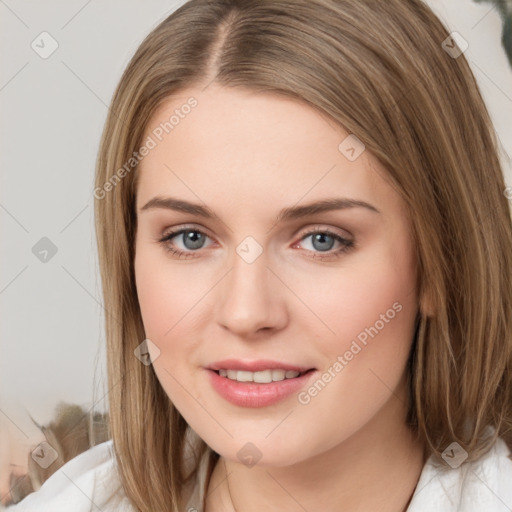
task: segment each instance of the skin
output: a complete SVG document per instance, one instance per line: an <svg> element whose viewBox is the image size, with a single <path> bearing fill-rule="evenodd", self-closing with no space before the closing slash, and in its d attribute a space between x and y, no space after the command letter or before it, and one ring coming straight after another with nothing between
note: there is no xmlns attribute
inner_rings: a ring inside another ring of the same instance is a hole
<svg viewBox="0 0 512 512"><path fill-rule="evenodd" d="M330 119L306 104L269 93L257 93L243 89L228 89L212 84L204 90L189 88L160 106L148 123L145 138L193 95L199 103L140 163L136 205L138 218L135 265L136 284L146 335L160 351L150 349L155 371L164 390L192 428L221 456L211 477L206 504L206 512L229 511L377 510L395 512L406 509L425 462L424 450L405 425L407 396L405 368L414 334L414 321L419 305L415 284L417 271L408 216L398 193L390 184L384 170L368 150L351 162L337 148L349 134ZM315 380L349 349L354 338L371 326L396 302L403 307L306 406L299 402L296 393L273 405L253 409L230 404L211 387L205 366L228 357L251 360L272 359L317 368ZM379 214L364 208L337 210L275 224L280 209L333 197L344 197L366 201L379 210ZM218 216L214 220L162 208L140 209L154 196L170 196L208 206ZM158 241L173 228L185 228L203 230L207 236L197 250L179 234L166 244L191 254L180 258L165 250L165 244ZM330 238L315 244L311 228L324 229L354 241L356 246L338 258L331 255L343 245ZM263 253L249 265L235 249L249 235L259 242ZM256 466L245 466L236 455L246 442L252 442L262 454Z"/></svg>

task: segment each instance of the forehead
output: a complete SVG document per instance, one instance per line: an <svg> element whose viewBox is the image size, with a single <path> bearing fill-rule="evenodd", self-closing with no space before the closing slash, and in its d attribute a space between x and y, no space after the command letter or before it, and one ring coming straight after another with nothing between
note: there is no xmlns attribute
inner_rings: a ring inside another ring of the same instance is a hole
<svg viewBox="0 0 512 512"><path fill-rule="evenodd" d="M396 193L385 183L385 172L374 157L364 150L356 159L349 159L343 152L352 141L352 136L325 114L303 102L270 93L258 93L243 89L223 88L211 85L206 90L196 89L185 90L165 101L154 113L146 127L144 140L152 139L154 146L139 164L138 204L156 194L179 194L197 202L198 197L220 204L238 199L257 200L260 207L270 208L274 202L291 203L336 195L363 199L369 202L379 203L393 201L398 208ZM352 143L357 153L362 148Z"/></svg>

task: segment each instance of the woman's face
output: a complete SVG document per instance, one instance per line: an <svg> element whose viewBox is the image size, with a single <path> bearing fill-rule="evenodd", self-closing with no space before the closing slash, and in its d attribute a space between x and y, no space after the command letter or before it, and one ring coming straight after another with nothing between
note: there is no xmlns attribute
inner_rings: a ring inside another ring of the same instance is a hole
<svg viewBox="0 0 512 512"><path fill-rule="evenodd" d="M248 456L263 465L282 466L300 462L331 449L385 417L404 422L399 409L406 400L405 369L412 342L417 309L416 268L408 215L399 196L386 180L384 169L358 141L310 106L284 97L210 85L206 90L190 89L164 103L150 120L144 140L148 149L138 168L136 257L135 268L138 297L154 370L165 392L192 428L220 455L242 461ZM304 207L325 201L340 202L334 209ZM296 377L291 368L307 372ZM350 206L349 200L368 204ZM168 236L185 228L187 232Z"/></svg>

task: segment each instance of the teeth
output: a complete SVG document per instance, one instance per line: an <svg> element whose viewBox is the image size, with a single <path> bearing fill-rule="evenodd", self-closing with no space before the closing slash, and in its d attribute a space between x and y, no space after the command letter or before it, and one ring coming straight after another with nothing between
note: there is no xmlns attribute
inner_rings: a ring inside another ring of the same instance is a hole
<svg viewBox="0 0 512 512"><path fill-rule="evenodd" d="M287 379L294 378L300 375L299 371L279 369L269 369L255 372L225 369L220 369L219 374L220 376L241 382L269 383L273 381L281 381Z"/></svg>

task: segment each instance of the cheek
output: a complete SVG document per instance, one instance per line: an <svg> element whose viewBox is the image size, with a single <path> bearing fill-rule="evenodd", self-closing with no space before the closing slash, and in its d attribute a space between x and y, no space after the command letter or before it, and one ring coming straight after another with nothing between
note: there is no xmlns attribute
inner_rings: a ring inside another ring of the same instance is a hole
<svg viewBox="0 0 512 512"><path fill-rule="evenodd" d="M163 254L150 248L142 247L137 249L134 265L137 293L146 337L158 348L158 353L150 348L153 369L166 393L178 407L186 406L186 398L181 387L177 382L184 382L186 375L182 371L180 361L188 357L187 352L190 348L190 344L185 343L187 334L187 312L197 300L196 294L189 292L194 287L189 284L187 288L186 272L181 272L177 266L171 267ZM179 339L183 343L176 343Z"/></svg>
<svg viewBox="0 0 512 512"><path fill-rule="evenodd" d="M413 336L414 324L418 308L415 286L415 266L408 246L404 243L399 253L384 245L352 265L348 265L337 273L330 272L323 282L320 278L315 286L306 287L298 291L298 295L302 294L314 315L308 315L311 335L316 339L323 354L327 355L326 365L333 363L339 355L347 354L347 359L359 361L357 365L374 366L384 366L394 360L393 367L398 370L397 363L406 359Z"/></svg>
<svg viewBox="0 0 512 512"><path fill-rule="evenodd" d="M172 294L165 294L165 288L166 278L162 264L157 261L152 261L147 252L143 249L138 251L134 262L137 293L146 335L150 339L154 338L158 340L169 327L169 321L164 313L170 311L168 307L172 307Z"/></svg>
<svg viewBox="0 0 512 512"><path fill-rule="evenodd" d="M312 308L321 316L323 324L316 320L309 322L311 336L316 340L316 347L323 357L318 379L300 393L298 400L301 405L302 422L314 417L320 431L317 450L325 449L324 445L349 436L360 429L376 415L391 398L394 407L406 402L405 397L398 398L402 391L399 386L405 370L413 337L417 306L414 290L414 268L403 259L399 262L380 257L380 264L355 266L347 272L341 272L338 279L331 279L323 291L310 295Z"/></svg>
<svg viewBox="0 0 512 512"><path fill-rule="evenodd" d="M189 280L191 276L180 265L170 265L164 254L149 248L142 247L137 251L134 263L137 294L147 338L153 338L161 343L171 339L174 333L178 331L181 323L186 323L186 317L180 322L180 318L184 317L198 299L200 290L195 290L195 283Z"/></svg>

